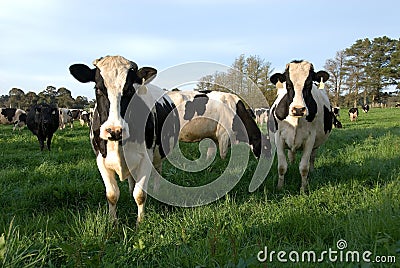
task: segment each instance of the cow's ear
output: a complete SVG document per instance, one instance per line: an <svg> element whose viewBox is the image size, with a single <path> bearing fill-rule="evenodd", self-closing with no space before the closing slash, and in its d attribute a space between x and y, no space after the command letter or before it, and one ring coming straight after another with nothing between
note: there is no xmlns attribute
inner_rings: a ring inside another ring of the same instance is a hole
<svg viewBox="0 0 400 268"><path fill-rule="evenodd" d="M270 81L275 85L279 82L278 81L282 83L286 81L286 78L284 74L278 73L276 73L270 77Z"/></svg>
<svg viewBox="0 0 400 268"><path fill-rule="evenodd" d="M157 70L151 67L142 67L137 71L137 75L140 84L147 84L151 82L156 76L157 74Z"/></svg>
<svg viewBox="0 0 400 268"><path fill-rule="evenodd" d="M329 74L325 71L318 71L318 72L314 74L313 80L317 82L321 82L321 77L322 79L322 81L325 82L329 79Z"/></svg>
<svg viewBox="0 0 400 268"><path fill-rule="evenodd" d="M75 65L71 65L69 68L71 75L75 78L80 82L85 83L90 82L94 82L95 80L95 70L97 69L92 69L87 66L88 65L82 64L73 64Z"/></svg>

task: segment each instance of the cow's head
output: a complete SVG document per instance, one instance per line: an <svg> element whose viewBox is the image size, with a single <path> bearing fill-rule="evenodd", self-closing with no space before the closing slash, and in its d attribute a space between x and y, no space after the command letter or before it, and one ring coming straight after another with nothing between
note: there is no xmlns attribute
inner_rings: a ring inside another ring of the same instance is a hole
<svg viewBox="0 0 400 268"><path fill-rule="evenodd" d="M312 64L306 61L294 61L286 65L285 73L277 73L271 76L270 80L275 86L278 82L282 83L286 82L286 88L287 92L276 108L275 113L280 120L285 119L288 115L296 117L301 117L306 116L307 121L312 121L314 118L317 111L317 107L316 102L313 98L311 91L313 87L313 81L320 82L326 82L330 75L324 71L315 72Z"/></svg>
<svg viewBox="0 0 400 268"><path fill-rule="evenodd" d="M100 139L116 141L122 139L122 134L127 139L129 135L128 126L124 119L127 107L134 94L138 91L145 95L146 88L143 86L155 78L157 70L150 67L144 67L139 69L136 63L128 60L120 56L107 56L96 60L93 63L96 68L92 69L83 64L75 64L70 66L70 73L79 81L83 83L90 82L95 82L97 108L100 119Z"/></svg>
<svg viewBox="0 0 400 268"><path fill-rule="evenodd" d="M36 106L35 107L35 121L41 125L43 129L50 129L53 125L57 125L58 127L59 120L58 109L54 106L43 103L43 104Z"/></svg>

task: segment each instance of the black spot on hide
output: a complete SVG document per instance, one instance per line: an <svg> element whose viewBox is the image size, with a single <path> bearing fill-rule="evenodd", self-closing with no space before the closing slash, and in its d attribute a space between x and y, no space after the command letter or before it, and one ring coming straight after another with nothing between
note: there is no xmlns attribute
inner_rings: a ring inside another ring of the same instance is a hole
<svg viewBox="0 0 400 268"><path fill-rule="evenodd" d="M207 105L209 99L207 95L205 94L198 94L200 95L195 95L193 101L188 101L185 105L185 110L184 119L186 120L190 120L194 117L195 113L200 116L204 114L206 109L206 105Z"/></svg>

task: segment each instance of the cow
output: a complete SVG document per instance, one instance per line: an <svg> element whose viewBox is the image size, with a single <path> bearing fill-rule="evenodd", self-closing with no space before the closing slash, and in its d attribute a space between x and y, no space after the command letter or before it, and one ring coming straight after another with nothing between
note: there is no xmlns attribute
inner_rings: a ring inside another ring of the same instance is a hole
<svg viewBox="0 0 400 268"><path fill-rule="evenodd" d="M333 126L336 128L343 128L342 123L338 120L336 114L335 116L334 112L332 112L333 122Z"/></svg>
<svg viewBox="0 0 400 268"><path fill-rule="evenodd" d="M302 154L299 169L302 181L300 191L304 193L308 185L308 175L309 171L314 169L314 163L317 150L328 138L332 129L333 119L330 102L325 90L318 88L312 81L320 82L320 88L323 88L323 83L327 81L329 77L328 73L324 71L315 72L312 63L301 60L296 60L287 64L284 73L275 73L270 77L270 81L278 87L278 95L271 108L271 113L273 117L275 128L275 143L277 151L278 163L278 181L277 188L282 189L284 182L284 176L287 170L287 160L285 154L285 149L288 149L288 158L291 163L294 162L296 150L302 149Z"/></svg>
<svg viewBox="0 0 400 268"><path fill-rule="evenodd" d="M97 165L105 185L110 217L117 221L116 205L120 195L120 191L115 177L116 173L120 180L128 180L130 193L138 206L137 225L144 219L144 207L147 195L146 188L153 164L156 170L161 174L162 159L167 155L177 141L179 132L179 119L173 103L168 96L164 95L163 91L149 84L156 76L157 70L150 67L143 67L139 69L137 64L121 56L106 56L93 62L93 69L84 64L74 64L69 67L70 73L81 83L95 82L96 105L91 126L90 135L92 146L95 152ZM166 123L168 117L171 120Z"/></svg>
<svg viewBox="0 0 400 268"><path fill-rule="evenodd" d="M363 105L362 110L363 108L364 113L368 113L368 112L370 108L368 104L364 104L366 105Z"/></svg>
<svg viewBox="0 0 400 268"><path fill-rule="evenodd" d="M262 137L261 132L251 115L247 110L243 102L238 96L231 93L212 91L169 91L168 95L176 105L180 120L180 127L179 140L185 142L197 142L207 138L212 139L218 146L221 159L225 159L230 143L230 141L237 142L245 142L250 145L255 156L258 158L261 153L265 153L269 150L267 140ZM211 157L215 151L214 147L208 147L207 158Z"/></svg>
<svg viewBox="0 0 400 268"><path fill-rule="evenodd" d="M62 130L64 129L67 124L70 124L70 127L73 128L73 120L72 113L69 109L65 108L60 108L58 109L59 113L59 129Z"/></svg>
<svg viewBox="0 0 400 268"><path fill-rule="evenodd" d="M26 124L26 113L24 110L15 108L1 108L0 111L0 124L13 124L13 132L17 127L20 131Z"/></svg>
<svg viewBox="0 0 400 268"><path fill-rule="evenodd" d="M79 120L80 116L83 111L82 109L71 109L72 119L75 120Z"/></svg>
<svg viewBox="0 0 400 268"><path fill-rule="evenodd" d="M400 108L400 103L396 103L395 106L395 108Z"/></svg>
<svg viewBox="0 0 400 268"><path fill-rule="evenodd" d="M256 120L257 124L262 125L263 123L267 123L269 115L269 109L265 108L256 108L255 110Z"/></svg>
<svg viewBox="0 0 400 268"><path fill-rule="evenodd" d="M40 150L43 151L44 147L44 143L47 139L47 147L50 152L51 142L53 135L59 127L59 114L58 110L55 106L45 103L37 104L32 106L29 111L27 115L27 127L33 134L37 136L40 146Z"/></svg>
<svg viewBox="0 0 400 268"><path fill-rule="evenodd" d="M354 108L350 108L348 112L350 119L350 121L356 121L358 117L359 113L358 108L356 107L352 107Z"/></svg>
<svg viewBox="0 0 400 268"><path fill-rule="evenodd" d="M336 106L337 107L333 107L332 110L333 113L335 117L339 117L340 115L340 107Z"/></svg>
<svg viewBox="0 0 400 268"><path fill-rule="evenodd" d="M80 114L79 119L79 123L80 121L81 126L84 126L85 125L89 127L90 123L90 114L86 111L82 111Z"/></svg>

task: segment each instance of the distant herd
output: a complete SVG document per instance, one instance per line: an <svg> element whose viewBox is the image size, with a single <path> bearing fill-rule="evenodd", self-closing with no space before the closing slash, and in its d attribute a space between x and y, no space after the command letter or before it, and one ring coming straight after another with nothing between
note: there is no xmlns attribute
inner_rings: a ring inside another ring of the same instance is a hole
<svg viewBox="0 0 400 268"><path fill-rule="evenodd" d="M278 188L284 187L284 177L287 170L287 158L292 164L299 149L302 153L299 168L302 192L307 191L309 170L313 170L317 150L328 138L333 127L342 128L342 123L338 120L340 108L331 106L323 84L330 78L326 71L316 71L310 62L298 60L287 63L284 73L275 73L269 79L277 87L277 97L271 107L246 107L246 103L236 94L213 91L164 91L150 84L157 74L157 70L151 67L139 67L136 63L120 56L107 56L93 61L94 69L82 63L70 65L69 69L72 76L82 83L92 82L95 86L96 106L89 111L61 108L45 103L33 105L27 112L13 108L1 108L0 113L0 123L13 125L13 130L20 129L25 125L38 139L42 151L46 145L50 151L52 137L57 129L61 130L68 126L73 127L73 120L80 120L81 125L90 126L90 140L96 155L96 162L105 186L110 216L117 220L116 207L120 194L115 175L121 180L127 179L129 183L129 190L138 207L137 222L143 220L147 183L153 166L161 174L162 161L174 147L178 141L195 142L208 138L214 140L218 146L220 157L225 159L229 145L241 142L247 143L256 158L271 157L271 143L268 136L264 135L260 129L263 124L267 124L270 136L276 146L278 165ZM348 114L351 121L356 121L359 115L357 107L349 109ZM362 110L368 114L369 105L362 105ZM214 149L210 147L207 155L212 155Z"/></svg>

